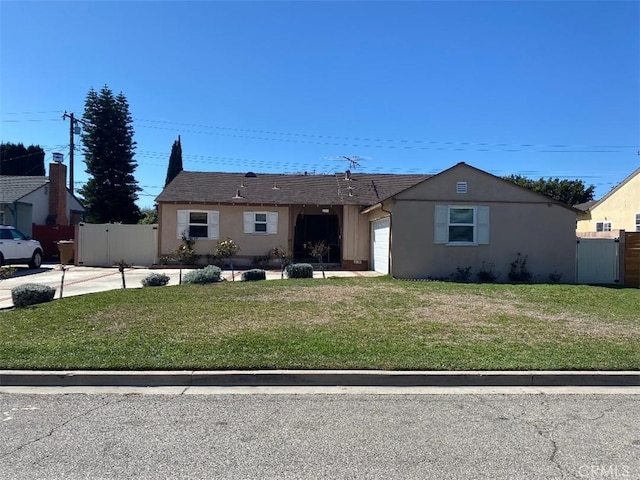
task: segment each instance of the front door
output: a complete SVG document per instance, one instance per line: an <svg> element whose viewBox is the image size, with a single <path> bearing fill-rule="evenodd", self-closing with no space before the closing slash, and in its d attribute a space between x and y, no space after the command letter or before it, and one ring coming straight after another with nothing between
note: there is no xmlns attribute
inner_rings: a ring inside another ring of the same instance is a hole
<svg viewBox="0 0 640 480"><path fill-rule="evenodd" d="M323 261L327 263L339 263L341 259L340 237L338 215L307 215L299 214L296 220L294 244L294 260L298 262L309 262L318 260L311 257L310 250L313 245L320 241L324 241L328 248L327 254L323 257Z"/></svg>

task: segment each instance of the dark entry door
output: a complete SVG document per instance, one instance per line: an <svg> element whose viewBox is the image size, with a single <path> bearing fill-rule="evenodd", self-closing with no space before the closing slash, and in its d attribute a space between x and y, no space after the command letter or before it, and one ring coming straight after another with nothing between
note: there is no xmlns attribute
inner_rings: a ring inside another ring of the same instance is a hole
<svg viewBox="0 0 640 480"><path fill-rule="evenodd" d="M329 248L328 254L322 259L328 263L337 263L341 261L340 241L339 224L337 215L298 215L295 228L294 249L294 257L295 261L317 261L311 258L309 248L315 243L323 240Z"/></svg>

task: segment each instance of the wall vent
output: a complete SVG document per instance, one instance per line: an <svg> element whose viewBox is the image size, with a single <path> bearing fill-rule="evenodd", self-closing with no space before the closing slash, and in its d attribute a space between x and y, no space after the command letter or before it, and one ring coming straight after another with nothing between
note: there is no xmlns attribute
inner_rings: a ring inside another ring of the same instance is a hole
<svg viewBox="0 0 640 480"><path fill-rule="evenodd" d="M467 192L467 182L461 181L463 182L457 182L456 185L456 193L461 194L466 194Z"/></svg>

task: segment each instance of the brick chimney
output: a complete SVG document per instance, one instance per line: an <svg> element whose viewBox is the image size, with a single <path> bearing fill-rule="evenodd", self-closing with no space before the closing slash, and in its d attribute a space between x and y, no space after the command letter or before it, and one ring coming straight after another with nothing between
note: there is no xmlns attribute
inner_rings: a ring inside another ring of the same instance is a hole
<svg viewBox="0 0 640 480"><path fill-rule="evenodd" d="M69 221L67 215L67 199L66 178L67 166L59 162L54 162L49 165L49 213L46 224L51 225L69 225Z"/></svg>

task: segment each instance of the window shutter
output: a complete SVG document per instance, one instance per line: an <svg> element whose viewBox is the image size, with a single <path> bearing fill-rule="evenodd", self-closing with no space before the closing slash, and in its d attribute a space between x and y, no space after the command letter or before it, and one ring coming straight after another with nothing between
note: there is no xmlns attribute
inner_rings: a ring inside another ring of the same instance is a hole
<svg viewBox="0 0 640 480"><path fill-rule="evenodd" d="M477 213L478 217L477 222L477 232L478 236L477 241L478 244L489 244L490 232L490 206L479 206L477 209Z"/></svg>
<svg viewBox="0 0 640 480"><path fill-rule="evenodd" d="M267 215L267 233L270 234L277 234L278 218L278 213L276 212L268 212Z"/></svg>
<svg viewBox="0 0 640 480"><path fill-rule="evenodd" d="M445 205L436 205L434 215L434 244L446 244L448 240L448 207Z"/></svg>
<svg viewBox="0 0 640 480"><path fill-rule="evenodd" d="M219 239L219 211L209 211L208 214L208 238L213 239Z"/></svg>
<svg viewBox="0 0 640 480"><path fill-rule="evenodd" d="M184 235L185 231L188 236L188 210L177 210L177 238L181 240L183 233Z"/></svg>
<svg viewBox="0 0 640 480"><path fill-rule="evenodd" d="M254 233L254 213L252 212L244 212L244 233Z"/></svg>

